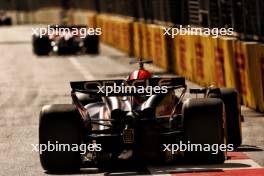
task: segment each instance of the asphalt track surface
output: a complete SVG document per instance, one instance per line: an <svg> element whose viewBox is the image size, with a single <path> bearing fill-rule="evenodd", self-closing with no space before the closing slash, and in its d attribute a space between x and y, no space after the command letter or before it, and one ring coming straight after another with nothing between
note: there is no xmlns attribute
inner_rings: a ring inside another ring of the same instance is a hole
<svg viewBox="0 0 264 176"><path fill-rule="evenodd" d="M32 144L38 144L38 133L39 113L42 106L47 104L64 103L71 103L69 82L74 81L96 79L101 79L124 78L137 66L128 64L129 58L116 50L101 44L101 54L97 56L88 55L63 57L59 56L38 57L32 54L31 35L31 28L37 26L13 26L11 27L1 27L0 30L0 175L44 175L46 174L41 167L39 160L39 156L37 152L32 151ZM243 107L243 114L245 118L245 122L243 122L243 145L238 154L246 154L256 168L264 166L264 115ZM119 170L113 171L113 174L120 175L132 174L131 171L137 174L160 174L171 173L171 169L161 166L152 166L144 168L136 168L128 170ZM82 170L78 175L88 174L97 175L103 175L107 173L95 170ZM169 167L172 168L182 168L182 171L197 167L198 166L180 166L174 165ZM154 66L147 66L147 68L157 73L162 73L162 70ZM209 168L221 168L226 166L209 166ZM240 174L246 173L242 170Z"/></svg>

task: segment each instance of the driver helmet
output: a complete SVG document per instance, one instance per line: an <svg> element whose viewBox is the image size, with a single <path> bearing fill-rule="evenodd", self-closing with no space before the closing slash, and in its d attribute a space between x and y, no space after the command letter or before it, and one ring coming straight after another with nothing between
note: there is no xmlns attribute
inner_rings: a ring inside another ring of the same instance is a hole
<svg viewBox="0 0 264 176"><path fill-rule="evenodd" d="M152 75L149 71L145 70L143 67L138 70L132 72L129 76L128 80L139 80L148 79L152 77ZM141 105L144 101L146 101L148 97L145 95L136 95L138 96L133 96L132 98L132 102L133 106L137 105Z"/></svg>

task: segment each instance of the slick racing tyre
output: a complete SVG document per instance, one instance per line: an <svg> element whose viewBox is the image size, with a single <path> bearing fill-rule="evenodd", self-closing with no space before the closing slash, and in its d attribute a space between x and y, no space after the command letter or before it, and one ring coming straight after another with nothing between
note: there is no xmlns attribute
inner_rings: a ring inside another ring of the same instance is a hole
<svg viewBox="0 0 264 176"><path fill-rule="evenodd" d="M41 38L38 36L33 36L33 50L34 54L41 56L42 55L48 55L50 52L52 48L50 38L49 40L48 36L44 36Z"/></svg>
<svg viewBox="0 0 264 176"><path fill-rule="evenodd" d="M99 36L95 35L88 35L84 40L84 44L85 50L87 54L98 54L99 52Z"/></svg>
<svg viewBox="0 0 264 176"><path fill-rule="evenodd" d="M220 146L225 146L224 121L223 122L224 116L224 105L222 99L210 98L204 99L190 99L183 103L183 142L186 144L190 144L184 154L185 159L189 162L200 164L203 163L209 164L210 163L224 163L226 156L224 151L219 150ZM196 144L199 147L195 147ZM208 151L208 146L210 147ZM205 148L207 145L207 149Z"/></svg>
<svg viewBox="0 0 264 176"><path fill-rule="evenodd" d="M57 145L62 144L68 145L67 147L72 147L78 145L78 148L82 141L81 136L82 132L81 131L81 127L82 121L80 116L74 105L68 105L54 105L44 106L41 111L40 115L39 134L39 145L48 146L52 148L51 144L55 144L53 146L57 143ZM80 169L81 163L81 156L79 151L73 150L69 150L66 147L66 150L47 150L40 152L40 161L43 168L48 171L76 171Z"/></svg>
<svg viewBox="0 0 264 176"><path fill-rule="evenodd" d="M241 116L240 112L241 112L239 99L238 94L238 93L235 89L231 88L221 88L220 90L221 94L221 98L223 101L225 105L226 122L227 134L227 143L229 144L233 144L234 148L236 148L240 146L242 142L241 122Z"/></svg>

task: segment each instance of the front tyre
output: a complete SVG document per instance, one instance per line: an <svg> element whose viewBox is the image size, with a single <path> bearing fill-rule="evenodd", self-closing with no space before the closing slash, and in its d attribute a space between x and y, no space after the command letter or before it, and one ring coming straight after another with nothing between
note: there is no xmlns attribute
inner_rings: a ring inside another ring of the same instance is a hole
<svg viewBox="0 0 264 176"><path fill-rule="evenodd" d="M51 51L52 49L51 42L48 36L44 36L40 37L41 36L35 36L34 34L32 43L34 55L35 54L39 56L43 56L48 55Z"/></svg>
<svg viewBox="0 0 264 176"><path fill-rule="evenodd" d="M86 52L88 54L98 54L99 52L99 36L95 35L88 35L84 40L85 53Z"/></svg>
<svg viewBox="0 0 264 176"><path fill-rule="evenodd" d="M47 148L49 144L52 149L52 144L56 146L54 150L47 150L40 152L40 161L43 168L48 171L75 171L80 169L81 163L81 155L79 151L73 150L72 146L77 146L79 147L82 141L81 134L81 129L82 120L77 110L74 105L66 104L58 104L54 105L49 105L43 107L40 113L39 136L39 142L40 146L47 146ZM66 146L63 150L61 146ZM57 147L61 144L60 149Z"/></svg>

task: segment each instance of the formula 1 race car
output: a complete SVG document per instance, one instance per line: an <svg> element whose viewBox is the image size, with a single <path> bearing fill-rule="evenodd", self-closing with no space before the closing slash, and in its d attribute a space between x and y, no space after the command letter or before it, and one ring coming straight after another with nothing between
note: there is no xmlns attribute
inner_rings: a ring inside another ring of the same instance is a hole
<svg viewBox="0 0 264 176"><path fill-rule="evenodd" d="M91 35L87 34L88 28L83 25L56 25L54 26L47 26L46 30L42 30L37 33L34 33L32 42L33 48L33 52L37 55L47 55L50 53L55 53L59 55L74 54L86 53L87 54L99 54L99 36L95 34Z"/></svg>
<svg viewBox="0 0 264 176"><path fill-rule="evenodd" d="M41 147L40 158L43 169L50 171L60 171L77 170L84 166L92 166L114 161L144 161L144 163L159 162L167 163L180 158L187 162L196 163L223 163L226 159L226 149L213 153L209 150L198 150L200 151L186 150L183 151L175 145L185 144L192 145L190 144L213 146L230 146L234 149L238 147L241 143L241 125L240 106L237 91L230 88L202 88L188 89L184 77L170 76L154 76L148 71L144 69L143 65L146 61L139 60L140 69L135 71L130 74L128 79L112 80L99 80L91 81L71 82L71 93L73 104L56 104L44 106L40 113L39 136L39 146L46 146L52 144L56 144L58 149L60 144L71 146L87 146L84 151L79 149L72 150L43 150L48 148ZM152 87L153 92L149 93Z"/></svg>
<svg viewBox="0 0 264 176"><path fill-rule="evenodd" d="M8 25L6 26L12 25L12 21L11 17L7 16L4 11L0 11L0 26L3 25Z"/></svg>

